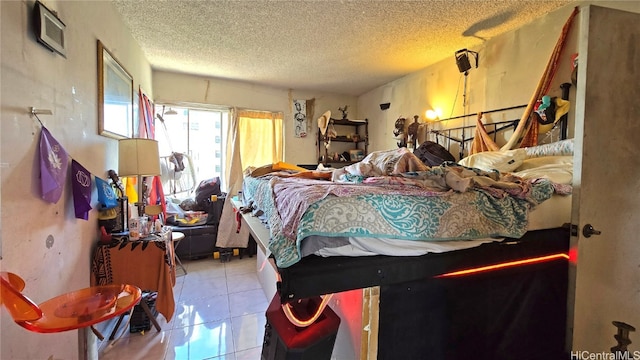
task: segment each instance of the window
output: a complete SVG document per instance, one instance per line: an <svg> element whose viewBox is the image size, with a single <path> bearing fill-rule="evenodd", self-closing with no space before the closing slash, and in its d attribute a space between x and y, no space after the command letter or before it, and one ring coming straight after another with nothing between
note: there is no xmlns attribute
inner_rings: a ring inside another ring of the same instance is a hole
<svg viewBox="0 0 640 360"><path fill-rule="evenodd" d="M170 156L172 152L183 153L191 156L192 164L184 164L188 166L192 165L195 176L195 181L189 181L187 186L196 186L200 181L218 176L223 180L224 151L223 144L229 116L229 112L225 110L214 110L172 107L168 108L156 104L155 111L164 121L156 120L156 140L158 140L160 156ZM167 195L174 195L180 198L185 198L193 196L190 192L183 192L182 186L167 183L174 175L167 172L164 165L162 179L164 190ZM167 110L175 110L176 114ZM179 174L183 176L188 174Z"/></svg>
<svg viewBox="0 0 640 360"><path fill-rule="evenodd" d="M195 188L200 181L220 176L223 191L232 192L241 183L243 170L249 166L259 166L283 160L283 112L275 112L244 110L226 110L167 107L162 105L156 105L155 112L160 115L156 124L155 138L158 140L161 159L163 189L166 195L182 199L194 196L188 189ZM172 152L183 153L190 156L195 179L185 184L184 177L189 174L172 171L173 167L168 158ZM176 175L182 177L176 180ZM232 134L227 134L231 130Z"/></svg>

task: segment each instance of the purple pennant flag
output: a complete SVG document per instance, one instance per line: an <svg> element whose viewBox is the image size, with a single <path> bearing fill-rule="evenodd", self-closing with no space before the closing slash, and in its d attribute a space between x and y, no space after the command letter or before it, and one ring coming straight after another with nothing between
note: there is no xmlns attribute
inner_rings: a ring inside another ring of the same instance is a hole
<svg viewBox="0 0 640 360"><path fill-rule="evenodd" d="M92 186L91 174L80 164L73 159L71 167L72 171L72 179L71 177L75 214L76 218L81 219L88 220L88 213L92 208L90 204L91 200L91 184Z"/></svg>
<svg viewBox="0 0 640 360"><path fill-rule="evenodd" d="M68 155L61 145L54 139L46 128L42 127L39 146L40 154L40 167L42 198L46 201L52 203L57 203L61 196L64 186L64 182L67 176L68 162L69 158Z"/></svg>

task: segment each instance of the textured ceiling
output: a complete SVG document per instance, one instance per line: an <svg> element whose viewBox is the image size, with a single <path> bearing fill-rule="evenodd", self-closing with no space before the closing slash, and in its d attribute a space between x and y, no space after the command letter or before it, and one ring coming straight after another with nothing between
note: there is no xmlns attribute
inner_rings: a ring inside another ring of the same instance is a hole
<svg viewBox="0 0 640 360"><path fill-rule="evenodd" d="M573 1L519 0L501 0L347 1L278 1L112 0L154 69L236 80L288 89L311 90L352 95L358 95L448 57L452 57L457 49L478 47L484 40L519 27Z"/></svg>

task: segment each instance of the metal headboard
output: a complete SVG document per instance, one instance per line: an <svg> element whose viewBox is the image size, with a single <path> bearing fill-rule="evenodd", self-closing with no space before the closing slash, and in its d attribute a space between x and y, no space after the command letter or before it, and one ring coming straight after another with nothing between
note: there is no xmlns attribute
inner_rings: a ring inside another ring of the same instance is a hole
<svg viewBox="0 0 640 360"><path fill-rule="evenodd" d="M431 133L435 134L436 143L443 145L449 151L451 151L451 143L454 142L459 145L459 160L464 157L465 150L467 147L467 143L474 140L474 136L470 136L467 134L474 134L476 125L468 125L466 126L436 130L430 130ZM515 130L520 120L519 118L514 120L510 120L492 123L484 124L485 128L490 128L486 131L489 135L493 135L493 140L496 141L499 132L511 129ZM459 137L453 135L460 133ZM488 130L492 128L494 130Z"/></svg>
<svg viewBox="0 0 640 360"><path fill-rule="evenodd" d="M467 147L467 142L473 141L476 124L459 127L436 130L431 130L430 133L435 134L436 143L444 146L451 153L451 142L459 144L459 159L463 159L465 150ZM488 134L493 136L493 140L495 141L499 132L511 129L515 130L519 123L520 119L509 120L484 124ZM568 118L566 114L560 118L557 124L561 126L560 135L561 140L567 139L567 128ZM522 108L526 108L528 104L515 106L492 110L482 112L482 114L488 114ZM569 90L572 84L564 83L560 87L562 91L561 98L565 100L569 99ZM479 113L473 114L467 114L440 120L441 122L475 116ZM454 136L454 134L459 134L459 136Z"/></svg>

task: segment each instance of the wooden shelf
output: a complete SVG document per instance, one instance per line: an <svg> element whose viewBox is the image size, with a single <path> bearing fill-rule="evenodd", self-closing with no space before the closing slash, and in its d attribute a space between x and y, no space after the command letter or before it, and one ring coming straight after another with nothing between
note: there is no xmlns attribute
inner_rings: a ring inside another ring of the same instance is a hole
<svg viewBox="0 0 640 360"><path fill-rule="evenodd" d="M343 153L343 150L362 150L364 156L368 155L368 119L354 121L346 119L338 119L330 118L330 126L333 125L338 133L337 137L329 139L333 143L352 143L354 147L349 147L341 144L337 149L331 149L335 152ZM326 138L318 130L317 137L317 155L318 161L325 165L339 165L343 166L352 164L357 161L337 161L329 160L329 150L324 146ZM360 138L355 142L350 136L355 133ZM352 127L353 129L345 134L344 127ZM320 161L322 157L324 160Z"/></svg>
<svg viewBox="0 0 640 360"><path fill-rule="evenodd" d="M324 164L327 165L331 165L338 164L344 166L350 165L357 162L358 161L325 161Z"/></svg>
<svg viewBox="0 0 640 360"><path fill-rule="evenodd" d="M354 121L346 119L337 119L331 118L331 121L333 121L333 124L336 125L356 126L366 125L369 121L367 119L359 121Z"/></svg>
<svg viewBox="0 0 640 360"><path fill-rule="evenodd" d="M367 141L368 140L364 138L358 139L360 140L355 141L350 138L349 138L346 136L338 136L336 137L331 139L332 142L337 142L358 143L362 143Z"/></svg>

